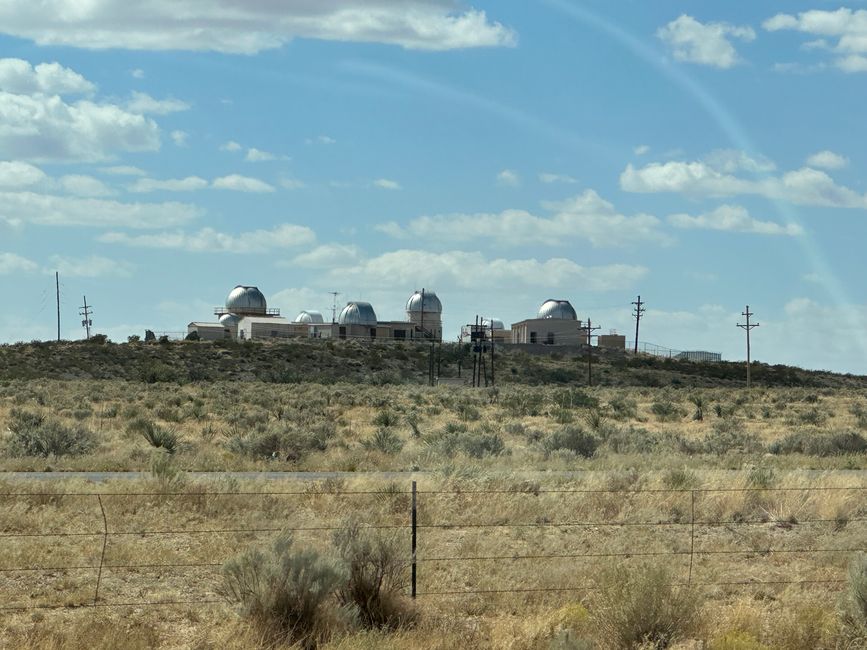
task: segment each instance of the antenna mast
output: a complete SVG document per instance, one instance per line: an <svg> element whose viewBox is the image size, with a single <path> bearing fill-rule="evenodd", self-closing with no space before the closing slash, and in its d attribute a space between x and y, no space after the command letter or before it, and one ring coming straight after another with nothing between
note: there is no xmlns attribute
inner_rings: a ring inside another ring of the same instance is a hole
<svg viewBox="0 0 867 650"><path fill-rule="evenodd" d="M333 297L332 308L332 324L336 323L336 313L337 297L341 294L338 292L328 292Z"/></svg>

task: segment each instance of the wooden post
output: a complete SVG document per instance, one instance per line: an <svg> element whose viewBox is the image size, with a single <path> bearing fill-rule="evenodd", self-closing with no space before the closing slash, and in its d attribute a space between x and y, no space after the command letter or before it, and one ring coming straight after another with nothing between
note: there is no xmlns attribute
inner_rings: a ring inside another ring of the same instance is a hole
<svg viewBox="0 0 867 650"><path fill-rule="evenodd" d="M416 557L417 547L417 483L413 479L412 484L411 526L411 597L415 600L417 592L417 561Z"/></svg>

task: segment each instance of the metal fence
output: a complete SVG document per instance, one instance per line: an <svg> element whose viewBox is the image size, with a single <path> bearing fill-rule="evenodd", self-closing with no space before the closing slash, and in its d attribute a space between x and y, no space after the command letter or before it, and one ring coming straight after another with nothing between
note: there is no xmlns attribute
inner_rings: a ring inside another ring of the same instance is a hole
<svg viewBox="0 0 867 650"><path fill-rule="evenodd" d="M867 506L864 487L768 487L634 490L630 489L543 489L532 483L512 489L417 489L414 480L410 489L344 490L318 487L286 491L0 492L0 611L141 606L208 605L222 602L216 587L223 562L243 545L282 531L311 535L315 541L342 527L339 521L270 521L271 525L252 525L242 519L267 505L273 512L280 499L290 499L295 512L309 512L306 499L330 499L380 517L364 526L406 537L408 596L419 598L491 597L497 594L580 593L595 589L590 576L601 562L624 563L636 560L668 564L678 584L735 589L812 586L835 590L845 583L845 566L852 554L867 551ZM177 507L182 526L140 527L135 523L143 512L167 504ZM77 502L80 506L66 528L28 523L28 516ZM829 498L856 505L845 515L800 517L796 513ZM239 509L237 526L215 525L208 512L220 510L228 499ZM727 498L752 503L752 516L739 510L735 516L719 517ZM232 538L217 557L201 542L222 537ZM495 520L482 520L476 513L481 506L494 506ZM191 553L188 561L157 561L180 550ZM496 552L474 552L481 534ZM358 499L386 506L379 513L367 512ZM528 569L518 570L522 562L544 582L527 583ZM495 500L506 496L510 507L498 508ZM131 561L147 555L142 548L157 554L154 559ZM645 517L647 509L667 516ZM608 511L619 513L617 517L597 516ZM544 540L552 534L556 548Z"/></svg>

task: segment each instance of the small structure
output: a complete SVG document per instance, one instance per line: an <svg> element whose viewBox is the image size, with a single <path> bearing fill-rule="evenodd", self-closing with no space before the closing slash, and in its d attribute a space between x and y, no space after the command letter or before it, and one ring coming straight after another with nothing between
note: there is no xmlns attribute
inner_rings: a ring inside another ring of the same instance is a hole
<svg viewBox="0 0 867 650"><path fill-rule="evenodd" d="M570 302L566 300L548 299L541 305L535 318L522 321L512 324L511 331L511 342L515 344L574 345L584 343L587 335L581 333L582 324Z"/></svg>
<svg viewBox="0 0 867 650"><path fill-rule="evenodd" d="M435 292L423 290L416 291L411 295L406 304L406 311L407 321L413 325L415 330L414 338L420 338L438 341L442 341L442 304Z"/></svg>
<svg viewBox="0 0 867 650"><path fill-rule="evenodd" d="M208 341L221 340L232 337L229 331L221 323L201 322L190 322L187 327L187 337L194 333L198 335L198 340Z"/></svg>
<svg viewBox="0 0 867 650"><path fill-rule="evenodd" d="M721 353L705 351L682 351L674 356L675 359L696 362L722 362Z"/></svg>
<svg viewBox="0 0 867 650"><path fill-rule="evenodd" d="M597 346L601 348L605 348L625 350L626 344L626 337L617 333L616 330L612 330L607 334L600 334L597 339Z"/></svg>

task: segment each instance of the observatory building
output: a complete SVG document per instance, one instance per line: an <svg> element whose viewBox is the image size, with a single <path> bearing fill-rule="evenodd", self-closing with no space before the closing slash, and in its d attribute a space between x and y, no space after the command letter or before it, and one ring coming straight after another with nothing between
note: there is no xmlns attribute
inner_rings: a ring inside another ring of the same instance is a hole
<svg viewBox="0 0 867 650"><path fill-rule="evenodd" d="M548 299L541 305L535 318L522 321L512 324L511 331L511 342L517 344L576 345L586 341L586 334L581 331L582 323L577 317L576 311L568 300Z"/></svg>

